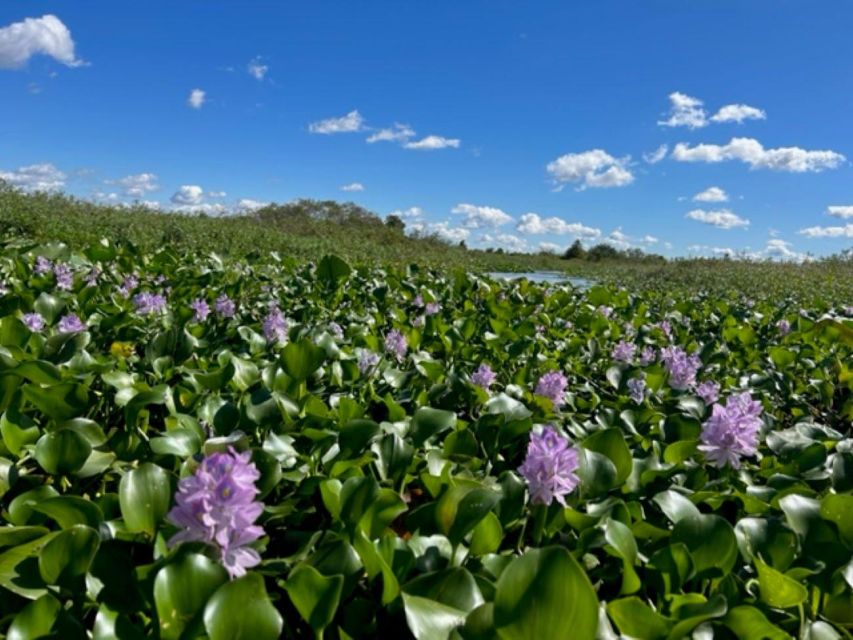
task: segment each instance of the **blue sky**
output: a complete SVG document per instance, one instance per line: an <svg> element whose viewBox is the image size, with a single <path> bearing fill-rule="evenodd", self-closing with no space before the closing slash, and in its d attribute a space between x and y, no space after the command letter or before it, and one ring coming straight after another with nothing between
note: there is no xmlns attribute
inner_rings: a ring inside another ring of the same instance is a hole
<svg viewBox="0 0 853 640"><path fill-rule="evenodd" d="M473 246L565 247L578 237L675 255L744 251L763 258L829 254L853 245L853 78L852 3L846 2L679 0L518 3L507 1L425 2L218 2L195 0L142 2L3 0L0 15L0 177L23 188L52 188L111 202L152 201L162 207L214 213L299 197L349 199L383 215L402 211L410 228L432 230Z"/></svg>

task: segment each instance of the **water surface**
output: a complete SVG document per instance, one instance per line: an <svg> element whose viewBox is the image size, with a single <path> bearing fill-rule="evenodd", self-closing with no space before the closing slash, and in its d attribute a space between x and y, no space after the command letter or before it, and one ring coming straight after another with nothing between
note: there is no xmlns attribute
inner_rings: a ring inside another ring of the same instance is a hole
<svg viewBox="0 0 853 640"><path fill-rule="evenodd" d="M556 284L565 283L569 283L578 288L584 290L589 288L593 283L592 281L584 278L569 276L561 272L541 271L534 271L532 272L488 272L488 276L495 279L514 280L524 278L532 282L541 283L551 283Z"/></svg>

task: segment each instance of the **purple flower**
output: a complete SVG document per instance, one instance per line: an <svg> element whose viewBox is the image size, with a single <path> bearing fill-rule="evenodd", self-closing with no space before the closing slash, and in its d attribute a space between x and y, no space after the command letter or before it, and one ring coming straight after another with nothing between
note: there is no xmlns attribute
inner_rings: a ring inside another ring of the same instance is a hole
<svg viewBox="0 0 853 640"><path fill-rule="evenodd" d="M425 309L425 315L427 316L434 315L439 313L441 308L440 304L436 302L431 302L426 304Z"/></svg>
<svg viewBox="0 0 853 640"><path fill-rule="evenodd" d="M204 322L210 314L210 307L206 300L199 298L193 301L189 306L194 311L194 320L200 323Z"/></svg>
<svg viewBox="0 0 853 640"><path fill-rule="evenodd" d="M655 361L657 357L654 347L648 346L643 349L641 353L640 362L641 366L647 366Z"/></svg>
<svg viewBox="0 0 853 640"><path fill-rule="evenodd" d="M597 310L603 316L608 319L612 316L613 308L605 305L600 305Z"/></svg>
<svg viewBox="0 0 853 640"><path fill-rule="evenodd" d="M358 369L361 374L366 374L371 370L379 363L380 359L379 355L376 354L369 351L363 351L358 361Z"/></svg>
<svg viewBox="0 0 853 640"><path fill-rule="evenodd" d="M779 332L782 336L788 335L791 330L791 326L790 322L786 319L781 319L776 325Z"/></svg>
<svg viewBox="0 0 853 640"><path fill-rule="evenodd" d="M728 398L725 405L714 404L711 417L704 423L700 438L702 443L698 448L704 452L706 458L720 468L728 464L734 468L739 468L741 457L754 455L757 451L759 431L762 425L761 415L762 409L760 402L754 401L747 391Z"/></svg>
<svg viewBox="0 0 853 640"><path fill-rule="evenodd" d="M136 312L140 315L149 315L164 312L167 302L165 296L158 294L153 294L149 292L142 292L133 297L133 302L136 308Z"/></svg>
<svg viewBox="0 0 853 640"><path fill-rule="evenodd" d="M635 355L636 347L634 344L622 340L613 347L611 355L614 360L628 363L632 361Z"/></svg>
<svg viewBox="0 0 853 640"><path fill-rule="evenodd" d="M476 385L486 390L488 390L494 382L496 378L496 375L487 363L483 363L479 367L471 376L471 382Z"/></svg>
<svg viewBox="0 0 853 640"><path fill-rule="evenodd" d="M425 324L425 317L424 315L420 315L415 317L412 321L412 326L419 328L419 327L423 327Z"/></svg>
<svg viewBox="0 0 853 640"><path fill-rule="evenodd" d="M714 381L707 380L703 382L696 387L696 393L703 401L707 405L711 405L718 399L720 390L720 385Z"/></svg>
<svg viewBox="0 0 853 640"><path fill-rule="evenodd" d="M336 322L329 322L329 328L331 332L337 340L344 340L344 332L341 326Z"/></svg>
<svg viewBox="0 0 853 640"><path fill-rule="evenodd" d="M221 564L225 567L232 579L245 575L247 569L259 564L261 559L257 551L248 546L265 534L263 528L255 524L263 509L263 503L255 499L259 492L255 484L260 477L260 473L252 462L250 452L238 453L230 447L228 453L215 453L206 457L193 475L181 479L175 497L175 505L167 516L168 521L183 529L168 540L168 546L172 547L181 542L195 541L209 544L218 550Z"/></svg>
<svg viewBox="0 0 853 640"><path fill-rule="evenodd" d="M565 496L572 492L579 482L576 472L578 465L578 451L571 446L566 438L557 433L553 427L545 426L540 434L531 433L526 457L519 471L528 484L531 503L550 505L555 499L565 507Z"/></svg>
<svg viewBox="0 0 853 640"><path fill-rule="evenodd" d="M58 329L60 333L78 333L86 330L86 326L76 314L67 314L61 318L58 324Z"/></svg>
<svg viewBox="0 0 853 640"><path fill-rule="evenodd" d="M385 337L384 343L385 351L390 354L394 355L398 361L402 361L407 352L408 346L405 338L398 330L391 330Z"/></svg>
<svg viewBox="0 0 853 640"><path fill-rule="evenodd" d="M56 281L57 288L67 291L71 290L73 287L73 273L70 267L65 264L59 263L55 265L53 270Z"/></svg>
<svg viewBox="0 0 853 640"><path fill-rule="evenodd" d="M42 256L38 256L34 268L34 274L39 276L49 274L53 268L52 262L48 259Z"/></svg>
<svg viewBox="0 0 853 640"><path fill-rule="evenodd" d="M413 300L412 304L417 308L420 308L424 306L424 301L422 295L418 294Z"/></svg>
<svg viewBox="0 0 853 640"><path fill-rule="evenodd" d="M671 325L668 320L663 320L657 325L664 334L668 340L672 339Z"/></svg>
<svg viewBox="0 0 853 640"><path fill-rule="evenodd" d="M88 287L92 287L97 286L99 278L101 274L101 270L97 267L93 267L85 277L85 281Z"/></svg>
<svg viewBox="0 0 853 640"><path fill-rule="evenodd" d="M669 375L669 383L672 388L679 390L683 390L694 387L696 383L696 376L701 366L701 360L696 354L688 355L682 348L674 346L661 349L661 358Z"/></svg>
<svg viewBox="0 0 853 640"><path fill-rule="evenodd" d="M131 275L125 278L122 284L118 289L119 293L126 298L130 296L131 292L136 289L139 283L137 276Z"/></svg>
<svg viewBox="0 0 853 640"><path fill-rule="evenodd" d="M564 403L564 398L565 390L568 384L567 378L561 373L557 371L552 371L541 376L537 383L535 391L536 395L542 396L551 399L555 409L561 407Z"/></svg>
<svg viewBox="0 0 853 640"><path fill-rule="evenodd" d="M264 336L269 342L282 343L286 341L287 335L288 324L283 314L277 306L270 306L268 314L264 320L263 325Z"/></svg>
<svg viewBox="0 0 853 640"><path fill-rule="evenodd" d="M234 302L225 294L223 294L217 298L215 302L215 310L218 315L223 318L233 318L236 313L236 307Z"/></svg>
<svg viewBox="0 0 853 640"><path fill-rule="evenodd" d="M38 313L29 313L24 315L22 320L25 326L32 332L39 332L43 330L45 326L45 319Z"/></svg>
<svg viewBox="0 0 853 640"><path fill-rule="evenodd" d="M640 378L632 378L628 380L627 384L630 394L631 400L637 404L640 404L644 401L646 393L646 383L644 379Z"/></svg>

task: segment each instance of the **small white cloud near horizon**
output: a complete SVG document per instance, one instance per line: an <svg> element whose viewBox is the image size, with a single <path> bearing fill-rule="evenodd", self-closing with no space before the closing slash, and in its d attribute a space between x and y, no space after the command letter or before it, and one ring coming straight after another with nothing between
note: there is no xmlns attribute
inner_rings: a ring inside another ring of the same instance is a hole
<svg viewBox="0 0 853 640"><path fill-rule="evenodd" d="M371 134L366 140L367 143L373 143L382 141L395 142L405 142L417 134L408 124L395 123L392 127L381 129Z"/></svg>
<svg viewBox="0 0 853 640"><path fill-rule="evenodd" d="M28 191L55 191L64 188L67 176L50 162L19 167L13 171L0 171L0 179L15 187Z"/></svg>
<svg viewBox="0 0 853 640"><path fill-rule="evenodd" d="M415 223L410 226L410 232L414 232L420 234L434 234L443 240L448 242L457 244L469 238L470 232L468 229L459 227L451 227L449 222L443 221L444 222L426 224L422 223Z"/></svg>
<svg viewBox="0 0 853 640"><path fill-rule="evenodd" d="M566 154L549 163L546 168L557 186L556 190L561 190L567 183L575 183L580 185L577 189L582 190L588 187L597 188L622 187L634 182L634 176L626 167L631 158L617 159L601 149L594 149L583 152Z"/></svg>
<svg viewBox="0 0 853 640"><path fill-rule="evenodd" d="M570 235L579 238L596 238L600 237L602 233L600 229L589 227L579 223L568 223L559 218L555 217L542 218L538 214L530 212L522 215L519 223L516 227L516 230L522 233L534 235L545 234Z"/></svg>
<svg viewBox="0 0 853 640"><path fill-rule="evenodd" d="M703 107L703 102L697 98L689 96L680 92L674 92L668 95L670 103L669 117L665 120L658 121L657 124L661 126L672 127L679 127L683 126L693 129L704 127L708 125L707 115Z"/></svg>
<svg viewBox="0 0 853 640"><path fill-rule="evenodd" d="M706 224L714 226L721 229L727 230L740 227L749 227L750 221L740 217L727 209L716 210L708 211L700 209L696 209L687 213L684 217Z"/></svg>
<svg viewBox="0 0 853 640"><path fill-rule="evenodd" d="M669 148L667 144L661 144L655 151L648 153L644 153L642 157L644 161L648 164L656 164L661 161L665 158Z"/></svg>
<svg viewBox="0 0 853 640"><path fill-rule="evenodd" d="M849 223L843 226L816 226L800 229L797 233L810 238L853 238L853 223Z"/></svg>
<svg viewBox="0 0 853 640"><path fill-rule="evenodd" d="M700 202L726 202L729 198L726 192L723 189L713 186L693 196L692 200Z"/></svg>
<svg viewBox="0 0 853 640"><path fill-rule="evenodd" d="M125 196L138 199L142 198L148 193L159 190L161 188L157 183L157 175L153 173L146 173L148 172L126 176L116 180L107 180L106 183L116 185L121 187Z"/></svg>
<svg viewBox="0 0 853 640"><path fill-rule="evenodd" d="M464 215L463 227L470 229L475 229L489 227L495 227L503 225L513 221L512 217L500 209L487 206L479 206L471 204L461 203L451 209L451 212L455 214Z"/></svg>
<svg viewBox="0 0 853 640"><path fill-rule="evenodd" d="M202 202L204 195L204 191L201 186L195 185L181 185L178 190L171 196L170 201L175 204L180 205L196 205Z"/></svg>
<svg viewBox="0 0 853 640"><path fill-rule="evenodd" d="M538 247L541 251L549 253L559 253L563 250L561 246L554 243L548 242L539 242Z"/></svg>
<svg viewBox="0 0 853 640"><path fill-rule="evenodd" d="M0 69L22 69L34 55L45 55L69 67L86 66L86 62L76 57L75 46L69 28L56 16L49 13L39 18L27 18L22 21L10 24L0 29Z"/></svg>
<svg viewBox="0 0 853 640"><path fill-rule="evenodd" d="M853 218L853 205L834 205L827 207L827 213L831 216L842 218L842 219Z"/></svg>
<svg viewBox="0 0 853 640"><path fill-rule="evenodd" d="M340 190L346 192L360 192L366 190L362 183L357 182L353 182L340 187Z"/></svg>
<svg viewBox="0 0 853 640"><path fill-rule="evenodd" d="M434 135L428 135L420 140L407 142L403 144L404 149L421 150L434 150L448 148L459 148L461 143L460 139L452 138L446 138L442 136Z"/></svg>
<svg viewBox="0 0 853 640"><path fill-rule="evenodd" d="M416 206L414 206L407 209L403 210L398 209L393 211L388 214L389 216L393 215L405 220L406 219L412 219L421 218L425 213L423 209Z"/></svg>
<svg viewBox="0 0 853 640"><path fill-rule="evenodd" d="M206 91L196 88L191 91L187 99L187 104L192 108L197 110L201 108L204 104L206 100Z"/></svg>
<svg viewBox="0 0 853 640"><path fill-rule="evenodd" d="M772 149L765 149L759 141L751 138L732 138L729 143L724 145L708 144L701 144L691 147L686 143L678 143L672 151L671 157L680 162L694 162L717 163L725 161L738 160L747 164L753 169L766 169L796 173L817 172L838 167L846 159L842 154L829 150L807 150L796 147L783 147Z"/></svg>
<svg viewBox="0 0 853 640"><path fill-rule="evenodd" d="M348 133L362 131L365 127L364 120L358 110L353 110L345 115L337 118L333 117L318 121L309 124L309 132L316 134L329 135L341 133Z"/></svg>
<svg viewBox="0 0 853 640"><path fill-rule="evenodd" d="M762 120L766 119L766 113L761 109L743 104L732 104L723 106L710 120L717 123L735 122L741 124L745 120Z"/></svg>
<svg viewBox="0 0 853 640"><path fill-rule="evenodd" d="M257 200L249 198L244 198L237 201L236 209L240 212L252 212L265 207L271 204L270 202Z"/></svg>
<svg viewBox="0 0 853 640"><path fill-rule="evenodd" d="M258 81L263 81L266 75L269 70L269 66L262 63L260 56L258 56L250 61L247 66L247 72Z"/></svg>

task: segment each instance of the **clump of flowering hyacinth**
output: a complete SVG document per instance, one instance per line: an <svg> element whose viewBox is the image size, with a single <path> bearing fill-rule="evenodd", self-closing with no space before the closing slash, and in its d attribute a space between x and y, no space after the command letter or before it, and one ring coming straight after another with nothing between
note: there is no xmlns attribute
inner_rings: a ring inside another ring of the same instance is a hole
<svg viewBox="0 0 853 640"><path fill-rule="evenodd" d="M195 321L200 323L205 321L208 317L210 313L210 307L206 300L200 298L195 300L188 306L193 310L194 314L193 318Z"/></svg>
<svg viewBox="0 0 853 640"><path fill-rule="evenodd" d="M788 335L791 330L791 326L790 322L786 319L782 319L776 325L779 332L782 336Z"/></svg>
<svg viewBox="0 0 853 640"><path fill-rule="evenodd" d="M628 363L632 361L637 347L632 343L622 340L614 346L611 355L614 360Z"/></svg>
<svg viewBox="0 0 853 640"><path fill-rule="evenodd" d="M440 304L436 302L430 302L426 304L424 313L428 316L438 314L441 308Z"/></svg>
<svg viewBox="0 0 853 640"><path fill-rule="evenodd" d="M67 292L73 288L73 272L69 266L65 264L59 263L55 265L53 272L56 280L56 287Z"/></svg>
<svg viewBox="0 0 853 640"><path fill-rule="evenodd" d="M728 398L725 405L715 404L710 418L704 423L700 438L702 443L697 448L704 453L706 458L720 468L727 464L736 469L740 467L740 458L756 454L758 443L758 434L762 424L761 417L762 405L753 399L747 391Z"/></svg>
<svg viewBox="0 0 853 640"><path fill-rule="evenodd" d="M384 343L385 351L395 357L398 361L402 361L407 352L408 346L405 337L397 330L391 330L385 337Z"/></svg>
<svg viewBox="0 0 853 640"><path fill-rule="evenodd" d="M125 278L122 284L118 289L119 293L126 298L129 297L131 292L136 289L139 283L137 276L131 275Z"/></svg>
<svg viewBox="0 0 853 640"><path fill-rule="evenodd" d="M133 301L136 308L136 312L140 315L150 315L160 313L165 310L167 302L165 297L160 294L155 294L148 292L142 292L134 296Z"/></svg>
<svg viewBox="0 0 853 640"><path fill-rule="evenodd" d="M646 366L654 362L657 358L656 353L654 347L648 346L642 350L640 358L640 362L641 366Z"/></svg>
<svg viewBox="0 0 853 640"><path fill-rule="evenodd" d="M264 336L270 342L281 343L286 341L288 325L284 315L277 306L271 304L268 314L264 320L263 325Z"/></svg>
<svg viewBox="0 0 853 640"><path fill-rule="evenodd" d="M42 256L38 256L34 268L34 274L39 276L44 275L50 273L53 267L52 262L48 259Z"/></svg>
<svg viewBox="0 0 853 640"><path fill-rule="evenodd" d="M696 376L701 366L701 360L696 354L688 355L682 348L675 346L661 349L661 358L669 375L669 383L672 388L679 390L684 390L694 387L696 383Z"/></svg>
<svg viewBox="0 0 853 640"><path fill-rule="evenodd" d="M58 324L58 329L60 333L78 333L86 330L86 326L76 314L67 314L61 318Z"/></svg>
<svg viewBox="0 0 853 640"><path fill-rule="evenodd" d="M703 401L707 405L713 404L719 397L720 386L717 382L708 380L703 382L696 387L696 393Z"/></svg>
<svg viewBox="0 0 853 640"><path fill-rule="evenodd" d="M424 301L422 295L419 294L413 299L412 304L417 308L422 308L424 305Z"/></svg>
<svg viewBox="0 0 853 640"><path fill-rule="evenodd" d="M338 340L344 340L344 333L343 329L339 323L333 321L329 323L329 329L334 337Z"/></svg>
<svg viewBox="0 0 853 640"><path fill-rule="evenodd" d="M43 330L45 326L45 319L38 313L29 313L24 315L22 319L23 323L30 331L35 333Z"/></svg>
<svg viewBox="0 0 853 640"><path fill-rule="evenodd" d="M218 548L220 562L232 578L243 576L247 569L260 564L260 554L249 545L265 534L263 528L254 523L263 511L263 503L255 500L259 492L255 484L260 477L260 473L252 462L250 452L238 453L232 448L226 453L215 453L206 457L193 475L180 479L175 499L176 504L166 517L169 521L182 529L167 542L170 547L182 542L202 542Z"/></svg>
<svg viewBox="0 0 853 640"><path fill-rule="evenodd" d="M612 315L613 311L613 308L605 305L600 305L597 309L598 313L599 313L604 317L609 319Z"/></svg>
<svg viewBox="0 0 853 640"><path fill-rule="evenodd" d="M471 382L476 385L486 390L488 390L494 382L496 378L496 375L489 365L483 362L479 367L471 376Z"/></svg>
<svg viewBox="0 0 853 640"><path fill-rule="evenodd" d="M627 383L631 400L637 404L641 404L645 398L647 385L644 378L630 378Z"/></svg>
<svg viewBox="0 0 853 640"><path fill-rule="evenodd" d="M565 507L565 496L572 492L579 483L579 479L576 473L578 466L578 451L570 445L569 441L549 425L544 427L540 434L531 433L526 457L519 471L528 484L531 502L548 505L556 500Z"/></svg>
<svg viewBox="0 0 853 640"><path fill-rule="evenodd" d="M535 391L536 395L542 396L550 399L556 409L560 407L564 404L564 398L565 390L568 384L567 378L561 373L556 371L552 371L541 376L537 383Z"/></svg>
<svg viewBox="0 0 853 640"><path fill-rule="evenodd" d="M85 281L88 287L92 287L97 286L99 278L101 274L101 270L97 267L93 267L85 277Z"/></svg>
<svg viewBox="0 0 853 640"><path fill-rule="evenodd" d="M358 362L358 369L361 374L365 374L372 370L380 361L379 355L366 350L361 353Z"/></svg>
<svg viewBox="0 0 853 640"><path fill-rule="evenodd" d="M217 298L215 302L215 311L220 317L228 319L234 317L236 313L236 304L229 298L227 294L223 294Z"/></svg>

